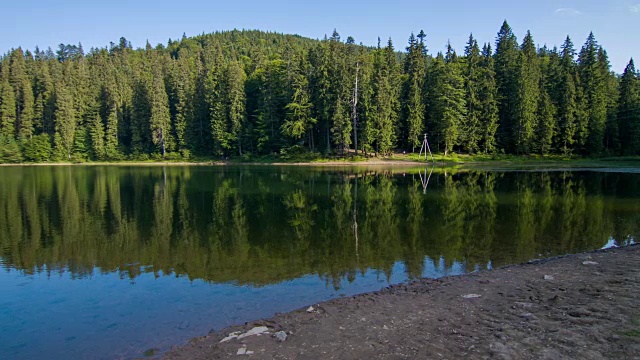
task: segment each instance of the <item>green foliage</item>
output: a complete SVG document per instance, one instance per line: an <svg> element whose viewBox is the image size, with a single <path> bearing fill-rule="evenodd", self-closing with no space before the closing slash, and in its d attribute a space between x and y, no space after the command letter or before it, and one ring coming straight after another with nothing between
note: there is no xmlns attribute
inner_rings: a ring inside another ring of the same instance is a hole
<svg viewBox="0 0 640 360"><path fill-rule="evenodd" d="M634 93L630 74L623 79L610 72L607 54L591 34L577 56L571 39L567 37L560 49L537 48L528 32L520 47L512 29L505 20L496 39L495 55L487 43L482 49L471 35L461 58L450 47L444 60L428 55L424 32L411 36L405 53L396 52L391 41L375 49L356 44L353 37L343 41L337 31L319 41L295 36L255 31L220 32L172 41L166 46L135 48L124 38L107 49L92 49L88 54L76 45L62 45L58 53L15 49L0 59L0 134L23 144L44 133L53 140L53 158L60 160L115 160L155 154L160 158L170 153L189 154L180 158L272 155L296 145L327 154L342 154L355 149L387 156L398 149L417 151L426 130L435 147L445 152L523 154L604 155L637 154Z"/></svg>
<svg viewBox="0 0 640 360"><path fill-rule="evenodd" d="M433 84L431 90L432 100L430 110L432 113L431 118L434 123L434 130L438 144L443 149L445 156L459 144L460 136L467 112L464 85L464 79L462 75L461 65L454 50L448 45L447 53L445 57L440 53L433 63L432 70Z"/></svg>
<svg viewBox="0 0 640 360"><path fill-rule="evenodd" d="M4 135L0 135L0 162L5 163L18 163L22 161L22 154L18 142L12 137L8 137Z"/></svg>
<svg viewBox="0 0 640 360"><path fill-rule="evenodd" d="M48 134L39 134L41 135L34 136L29 140L24 141L22 144L24 157L26 161L38 163L43 162L48 162L52 156L52 152L51 139Z"/></svg>
<svg viewBox="0 0 640 360"><path fill-rule="evenodd" d="M640 77L635 67L633 59L631 59L624 72L621 79L617 121L619 122L620 133L625 155L640 155Z"/></svg>
<svg viewBox="0 0 640 360"><path fill-rule="evenodd" d="M427 51L424 42L425 34L421 31L417 39L412 34L409 40L408 53L405 59L405 67L406 79L404 85L404 92L402 101L403 115L403 124L405 139L400 139L409 147L414 151L416 147L422 145L422 136L424 129L425 106L423 93L426 74L426 65L425 60Z"/></svg>
<svg viewBox="0 0 640 360"><path fill-rule="evenodd" d="M517 96L514 111L514 123L512 128L514 144L516 152L520 154L529 154L533 149L533 145L540 94L539 89L540 76L539 61L534 42L530 33L528 32L521 47L519 66L519 75L516 80Z"/></svg>

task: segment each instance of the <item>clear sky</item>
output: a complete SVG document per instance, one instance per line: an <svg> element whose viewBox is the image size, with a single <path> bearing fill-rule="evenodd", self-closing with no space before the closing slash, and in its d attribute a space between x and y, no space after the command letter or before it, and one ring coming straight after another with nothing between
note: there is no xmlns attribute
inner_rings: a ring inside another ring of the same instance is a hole
<svg viewBox="0 0 640 360"><path fill-rule="evenodd" d="M529 29L539 45L560 46L567 34L571 36L577 49L581 47L590 31L594 31L597 40L608 51L614 72L621 72L631 56L640 62L640 0L546 0L528 1L470 0L444 1L418 0L356 1L322 0L314 1L254 0L226 1L186 0L109 0L105 1L77 0L5 0L0 17L0 54L21 45L24 49L55 47L60 43L82 44L86 50L92 47L104 47L123 36L132 42L134 47L142 47L147 39L153 45L180 38L184 32L189 36L221 30L242 29L255 29L297 34L313 38L321 38L336 28L343 38L350 36L367 45L376 45L378 36L385 41L390 36L398 48L404 48L410 33L424 29L427 35L427 45L431 53L443 50L447 40L461 53L471 31L479 42L493 42L502 22L506 18L520 41Z"/></svg>

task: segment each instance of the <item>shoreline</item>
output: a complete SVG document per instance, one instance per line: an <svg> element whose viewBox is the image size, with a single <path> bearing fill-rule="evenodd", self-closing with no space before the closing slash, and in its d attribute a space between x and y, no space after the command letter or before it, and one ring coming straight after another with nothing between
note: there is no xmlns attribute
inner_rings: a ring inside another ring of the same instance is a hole
<svg viewBox="0 0 640 360"><path fill-rule="evenodd" d="M568 160L546 159L516 159L509 159L458 161L441 161L437 162L396 159L375 159L360 161L294 161L290 162L284 161L262 162L255 161L243 162L223 160L219 161L208 160L204 161L133 161L111 162L85 162L81 163L65 162L37 163L0 163L0 167L31 167L64 166L92 167L99 166L208 166L267 166L324 167L360 167L371 166L378 167L382 166L399 167L445 167L514 167L531 168L544 167L557 168L561 167L572 168L614 168L619 167L640 168L640 160L622 160L576 159Z"/></svg>
<svg viewBox="0 0 640 360"><path fill-rule="evenodd" d="M321 358L350 359L373 358L529 358L533 359L582 358L588 359L611 358L640 358L640 244L624 247L556 257L467 274L436 279L422 279L409 283L390 286L379 291L335 299L291 312L223 329L191 340L186 344L175 346L160 357L167 360L236 358L240 355L254 359L310 359ZM232 334L244 334L253 329L264 330L264 334L221 340ZM274 335L280 331L287 338L281 342Z"/></svg>

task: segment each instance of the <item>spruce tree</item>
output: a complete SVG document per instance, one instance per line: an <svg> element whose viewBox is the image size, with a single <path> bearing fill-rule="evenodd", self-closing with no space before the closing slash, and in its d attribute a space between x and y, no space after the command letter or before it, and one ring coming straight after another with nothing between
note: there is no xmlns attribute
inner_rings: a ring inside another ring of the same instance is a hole
<svg viewBox="0 0 640 360"><path fill-rule="evenodd" d="M55 133L54 140L55 150L59 159L64 160L71 160L71 156L75 139L77 122L73 99L68 89L66 84L60 82L55 86L56 90L55 99Z"/></svg>
<svg viewBox="0 0 640 360"><path fill-rule="evenodd" d="M501 147L509 152L514 150L514 142L513 135L515 126L514 122L516 118L519 92L518 87L518 78L520 74L520 57L517 39L511 28L505 20L497 36L496 41L495 63L496 81L498 88L499 113L500 119L498 131L498 141Z"/></svg>
<svg viewBox="0 0 640 360"><path fill-rule="evenodd" d="M588 128L584 152L593 155L602 153L604 149L604 138L607 113L605 73L604 75L603 70L602 59L597 58L600 47L597 43L594 36L591 32L580 52L578 60L578 69L580 76L585 108L586 121Z"/></svg>
<svg viewBox="0 0 640 360"><path fill-rule="evenodd" d="M173 139L170 126L171 122L169 110L168 97L161 71L161 65L157 64L153 73L153 83L150 98L150 114L149 123L151 134L151 138L154 145L161 151L162 157L165 157L167 152L173 150Z"/></svg>
<svg viewBox="0 0 640 360"><path fill-rule="evenodd" d="M564 43L561 48L561 54L560 67L558 76L555 80L555 102L557 107L558 125L557 147L563 155L568 155L573 149L576 139L578 123L578 102L576 86L576 72L574 59L576 54L573 43L568 35Z"/></svg>
<svg viewBox="0 0 640 360"><path fill-rule="evenodd" d="M246 75L241 65L237 62L231 62L227 65L226 74L226 100L225 102L227 107L226 111L228 119L229 142L226 146L226 149L232 149L232 142L236 144L238 154L242 156L242 130L245 125L246 117L246 97L244 87L245 87Z"/></svg>
<svg viewBox="0 0 640 360"><path fill-rule="evenodd" d="M619 94L617 121L618 119L621 137L621 141L624 155L640 155L640 80L632 58L626 67L620 80L620 96Z"/></svg>
<svg viewBox="0 0 640 360"><path fill-rule="evenodd" d="M479 119L481 132L480 145L480 149L487 154L493 153L497 150L496 145L496 134L498 127L499 118L498 99L498 90L495 77L494 62L491 48L489 44L485 44L483 48L481 64L480 65L480 72L478 90L478 100L480 108Z"/></svg>
<svg viewBox="0 0 640 360"><path fill-rule="evenodd" d="M313 70L310 80L312 102L314 105L314 116L318 121L318 131L326 137L324 144L325 152L329 152L331 147L328 134L331 127L331 108L333 104L331 98L331 90L330 67L331 60L329 54L328 40L326 38L310 50L309 56L311 65Z"/></svg>
<svg viewBox="0 0 640 360"><path fill-rule="evenodd" d="M412 33L409 40L409 44L407 48L408 53L405 62L405 68L406 78L404 87L403 112L405 133L406 139L402 140L414 151L421 143L421 135L424 131L424 125L425 105L423 99L424 82L426 74L426 65L425 63L426 49L424 42L424 32L421 32L417 40Z"/></svg>
<svg viewBox="0 0 640 360"><path fill-rule="evenodd" d="M0 80L0 135L7 139L14 139L16 134L15 124L16 120L16 110L15 93L8 80L3 74L2 78Z"/></svg>
<svg viewBox="0 0 640 360"><path fill-rule="evenodd" d="M395 52L390 38L387 45L383 50L379 46L375 55L374 86L374 96L373 100L376 108L372 118L372 135L375 140L376 152L384 156L390 154L395 141L395 130L394 126L398 115L398 98L397 65L395 59Z"/></svg>
<svg viewBox="0 0 640 360"><path fill-rule="evenodd" d="M482 105L480 100L481 94L482 78L481 63L482 59L479 46L471 33L465 49L465 55L466 65L464 70L466 101L467 112L464 123L461 128L461 142L463 145L463 149L469 153L479 152L484 130L481 123L482 115Z"/></svg>
<svg viewBox="0 0 640 360"><path fill-rule="evenodd" d="M620 152L619 132L617 118L617 103L619 96L619 79L614 73L610 71L610 65L606 51L600 46L598 53L598 61L600 72L604 79L604 87L606 112L606 116L604 134L604 148L606 153L611 154L615 154Z"/></svg>
<svg viewBox="0 0 640 360"><path fill-rule="evenodd" d="M456 54L450 44L448 43L446 57L439 53L433 63L432 68L433 85L431 91L432 101L431 110L432 114L431 117L439 145L443 148L445 156L455 148L459 143L459 139L462 128L465 121L466 111L466 104L464 84L464 79L462 75L462 69Z"/></svg>
<svg viewBox="0 0 640 360"><path fill-rule="evenodd" d="M282 126L282 130L283 134L297 140L302 138L305 134L309 134L308 146L312 151L312 145L310 133L316 121L312 116L313 105L310 100L307 78L303 74L299 73L295 75L293 83L293 95L290 103L285 106L286 112L285 121Z"/></svg>
<svg viewBox="0 0 640 360"><path fill-rule="evenodd" d="M522 45L520 54L519 75L516 80L517 86L517 100L515 105L513 135L515 151L520 154L528 154L531 152L535 134L538 102L540 101L539 85L540 79L538 57L533 39L529 31L527 32Z"/></svg>

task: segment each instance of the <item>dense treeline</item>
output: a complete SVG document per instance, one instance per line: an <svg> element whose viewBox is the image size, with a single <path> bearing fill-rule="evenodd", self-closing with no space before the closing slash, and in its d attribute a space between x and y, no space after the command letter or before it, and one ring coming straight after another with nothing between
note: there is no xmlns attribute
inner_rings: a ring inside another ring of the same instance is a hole
<svg viewBox="0 0 640 360"><path fill-rule="evenodd" d="M86 55L81 45L60 45L58 51L24 51L19 47L2 57L0 63L0 158L3 162L66 160L97 160L246 156L307 150L340 155L349 149L384 155L396 150L414 151L421 147L423 133L427 132L434 148L439 152L588 155L640 155L640 79L632 60L620 78L611 71L606 52L591 34L578 51L568 36L560 48L538 48L529 32L520 44L505 21L496 38L495 47L487 43L482 46L471 36L461 56L448 44L444 53L429 54L425 32L410 36L405 52L398 52L391 40L374 48L357 45L351 36L344 41L337 32L320 41L295 36L251 31L233 31L203 35L137 50L124 38L107 49L91 49Z"/></svg>
<svg viewBox="0 0 640 360"><path fill-rule="evenodd" d="M494 172L435 169L425 190L424 184L428 174L407 174L359 169L349 172L311 171L307 169L287 168L265 171L228 167L214 169L197 167L28 167L0 169L0 265L28 272L68 270L75 276L84 276L94 271L115 272L133 278L142 272L184 275L216 282L268 284L316 273L333 286L371 268L391 277L395 263L403 261L408 277L420 278L428 266L424 257L441 264L439 270L446 273L456 262L464 270L523 262L536 257L579 252L602 247L611 238L618 246L637 242L640 216L640 178L636 174L575 172Z"/></svg>

